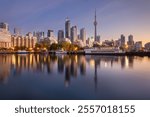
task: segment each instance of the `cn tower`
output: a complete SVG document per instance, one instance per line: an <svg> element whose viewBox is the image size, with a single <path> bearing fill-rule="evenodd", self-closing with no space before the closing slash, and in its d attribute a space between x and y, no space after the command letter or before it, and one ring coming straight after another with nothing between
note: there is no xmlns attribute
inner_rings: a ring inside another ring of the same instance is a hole
<svg viewBox="0 0 150 117"><path fill-rule="evenodd" d="M95 16L94 25L95 29L94 34L94 41L98 40L96 39L97 37L97 21L96 10L95 11Z"/></svg>

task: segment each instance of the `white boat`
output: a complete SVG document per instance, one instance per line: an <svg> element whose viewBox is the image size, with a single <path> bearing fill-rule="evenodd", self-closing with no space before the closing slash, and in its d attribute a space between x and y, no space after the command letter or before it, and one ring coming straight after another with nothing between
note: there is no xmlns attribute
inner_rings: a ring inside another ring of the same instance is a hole
<svg viewBox="0 0 150 117"><path fill-rule="evenodd" d="M100 48L96 48L84 49L86 55L87 54L122 54L126 53L118 48L112 47L102 47Z"/></svg>
<svg viewBox="0 0 150 117"><path fill-rule="evenodd" d="M57 54L67 54L67 51L62 50L58 50L54 52Z"/></svg>

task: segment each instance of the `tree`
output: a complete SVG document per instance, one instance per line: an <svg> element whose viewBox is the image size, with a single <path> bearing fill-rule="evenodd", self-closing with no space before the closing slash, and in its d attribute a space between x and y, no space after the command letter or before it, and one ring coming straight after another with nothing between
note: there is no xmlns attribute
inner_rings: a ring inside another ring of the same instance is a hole
<svg viewBox="0 0 150 117"><path fill-rule="evenodd" d="M42 44L40 43L36 43L35 46L35 48L41 48L42 46Z"/></svg>
<svg viewBox="0 0 150 117"><path fill-rule="evenodd" d="M78 51L79 50L79 46L78 45L70 44L69 51Z"/></svg>
<svg viewBox="0 0 150 117"><path fill-rule="evenodd" d="M62 48L66 51L70 51L69 50L71 44L67 42L62 42L61 44Z"/></svg>
<svg viewBox="0 0 150 117"><path fill-rule="evenodd" d="M50 47L50 50L57 50L58 48L58 44L53 43Z"/></svg>

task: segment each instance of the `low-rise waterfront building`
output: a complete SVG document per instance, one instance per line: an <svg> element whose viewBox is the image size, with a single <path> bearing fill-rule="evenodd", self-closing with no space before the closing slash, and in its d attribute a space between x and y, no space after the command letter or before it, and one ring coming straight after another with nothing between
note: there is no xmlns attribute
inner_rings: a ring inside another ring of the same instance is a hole
<svg viewBox="0 0 150 117"><path fill-rule="evenodd" d="M6 23L0 23L0 48L10 48L11 46L11 35L9 31L8 24Z"/></svg>
<svg viewBox="0 0 150 117"><path fill-rule="evenodd" d="M73 42L74 45L78 45L80 47L85 47L85 43L81 40L77 40Z"/></svg>
<svg viewBox="0 0 150 117"><path fill-rule="evenodd" d="M89 47L92 47L94 42L94 38L92 36L90 39L89 37L86 41L86 45Z"/></svg>
<svg viewBox="0 0 150 117"><path fill-rule="evenodd" d="M145 44L145 49L146 51L150 51L150 42L149 42Z"/></svg>
<svg viewBox="0 0 150 117"><path fill-rule="evenodd" d="M142 41L139 41L135 43L134 46L134 50L137 52L142 50Z"/></svg>
<svg viewBox="0 0 150 117"><path fill-rule="evenodd" d="M102 42L102 46L110 46L110 47L114 46L114 41L113 40L109 41L111 40L104 40L106 41Z"/></svg>
<svg viewBox="0 0 150 117"><path fill-rule="evenodd" d="M14 47L23 47L30 48L34 48L36 43L37 43L37 37L33 36L32 33L28 33L28 34L25 35L27 36L22 36L12 35L11 40L11 46Z"/></svg>

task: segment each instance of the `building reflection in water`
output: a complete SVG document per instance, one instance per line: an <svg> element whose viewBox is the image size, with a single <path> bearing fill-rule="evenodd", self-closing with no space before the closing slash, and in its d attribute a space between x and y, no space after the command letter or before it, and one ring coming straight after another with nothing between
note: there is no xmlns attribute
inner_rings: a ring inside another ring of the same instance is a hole
<svg viewBox="0 0 150 117"><path fill-rule="evenodd" d="M0 83L6 84L9 76L10 74L11 65L10 67L11 59L10 55L6 56L7 55L1 55L0 58Z"/></svg>
<svg viewBox="0 0 150 117"><path fill-rule="evenodd" d="M99 69L104 68L109 68L107 67L113 68L117 63L117 67L119 64L121 68L124 69L127 67L128 68L133 68L134 66L134 60L138 59L138 61L141 61L145 58L140 57L136 57L130 56L129 57L123 56L117 57L119 56L94 56L72 55L57 55L59 56L53 55L52 55L32 54L27 54L29 55L0 55L0 65L1 63L0 70L0 82L3 83L7 83L8 78L12 75L13 76L21 75L23 71L31 72L35 72L42 73L53 74L57 69L57 73L60 74L62 74L62 78L65 77L64 79L64 83L67 88L71 82L72 77L73 78L75 79L80 78L79 76L86 78L86 74L87 69L90 69L87 67L93 67L93 71L89 71L94 73L93 80L95 85L95 89L97 89L98 82L99 76L98 77ZM56 66L56 69L55 68L54 66Z"/></svg>

